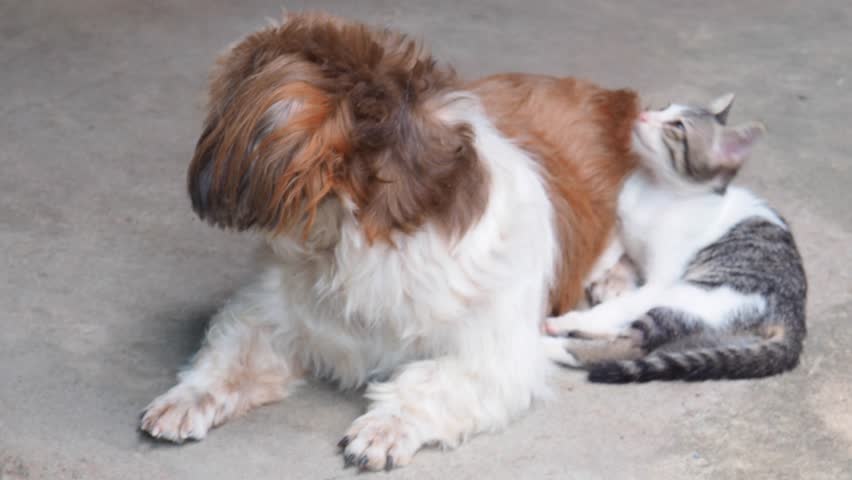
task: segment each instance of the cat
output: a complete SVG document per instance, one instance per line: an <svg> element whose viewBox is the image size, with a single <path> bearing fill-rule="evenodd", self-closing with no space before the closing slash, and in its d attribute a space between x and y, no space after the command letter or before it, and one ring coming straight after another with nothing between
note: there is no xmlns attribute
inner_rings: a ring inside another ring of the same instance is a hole
<svg viewBox="0 0 852 480"><path fill-rule="evenodd" d="M625 254L600 278L594 279L587 290L590 303L603 301L589 309L549 318L544 325L547 334L560 337L548 353L558 363L587 369L589 381L608 383L644 382L654 380L693 380L756 378L782 373L797 367L806 334L805 313L807 282L802 260L786 221L752 193L730 183L766 129L756 121L733 127L725 124L735 96L726 94L705 107L673 104L661 110L642 112L634 125L632 143L640 164L625 182L618 201L618 232L610 248L610 258Z"/></svg>

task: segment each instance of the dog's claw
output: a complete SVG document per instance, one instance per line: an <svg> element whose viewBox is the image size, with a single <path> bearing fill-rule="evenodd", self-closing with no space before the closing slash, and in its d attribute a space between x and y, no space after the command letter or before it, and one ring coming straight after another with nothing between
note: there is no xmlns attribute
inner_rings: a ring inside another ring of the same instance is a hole
<svg viewBox="0 0 852 480"><path fill-rule="evenodd" d="M350 453L351 454L346 454L344 457L344 468L346 468L355 464L355 455Z"/></svg>
<svg viewBox="0 0 852 480"><path fill-rule="evenodd" d="M343 449L350 443L350 439L348 436L344 436L338 443L337 446L338 448Z"/></svg>
<svg viewBox="0 0 852 480"><path fill-rule="evenodd" d="M365 468L369 462L369 458L365 455L361 455L358 459L357 461L357 465L359 469L365 469Z"/></svg>

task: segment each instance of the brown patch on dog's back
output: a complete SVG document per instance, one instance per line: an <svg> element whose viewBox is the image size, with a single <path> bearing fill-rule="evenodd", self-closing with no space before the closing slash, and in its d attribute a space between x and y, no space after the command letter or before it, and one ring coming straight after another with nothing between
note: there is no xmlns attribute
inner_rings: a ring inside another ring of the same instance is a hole
<svg viewBox="0 0 852 480"><path fill-rule="evenodd" d="M502 132L517 142L540 162L546 173L550 196L554 206L562 253L557 284L551 294L551 313L556 316L573 308L582 297L583 281L607 244L615 226L617 197L624 180L638 161L631 151L631 137L632 125L639 112L638 96L630 90L608 90L577 79L519 74L504 74L485 78L473 83L470 87L482 100L488 114Z"/></svg>

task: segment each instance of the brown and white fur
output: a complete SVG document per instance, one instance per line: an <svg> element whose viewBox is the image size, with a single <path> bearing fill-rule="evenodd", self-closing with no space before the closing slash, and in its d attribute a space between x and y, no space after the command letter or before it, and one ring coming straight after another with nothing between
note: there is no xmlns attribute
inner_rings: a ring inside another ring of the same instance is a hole
<svg viewBox="0 0 852 480"><path fill-rule="evenodd" d="M466 85L405 36L322 15L290 15L282 24L251 34L223 55L212 77L209 113L189 170L189 189L196 214L218 227L261 232L272 253L255 282L243 288L213 319L203 346L174 386L145 408L140 427L152 436L177 442L205 437L209 429L254 407L282 399L306 374L327 377L345 388L367 385L368 411L353 422L340 443L346 462L371 471L407 464L418 449L427 444L455 447L472 434L499 429L545 394L550 363L541 346L540 323L549 314L564 312L581 298L582 283L613 229L616 199L622 181L635 164L630 151L630 129L639 103L633 92L605 90L577 80L523 75L501 75Z"/></svg>

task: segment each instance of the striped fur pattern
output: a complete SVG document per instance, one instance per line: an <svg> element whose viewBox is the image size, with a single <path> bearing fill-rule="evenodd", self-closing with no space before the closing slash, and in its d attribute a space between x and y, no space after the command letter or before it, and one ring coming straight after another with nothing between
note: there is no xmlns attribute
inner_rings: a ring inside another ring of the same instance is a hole
<svg viewBox="0 0 852 480"><path fill-rule="evenodd" d="M688 267L683 280L702 288L711 289L727 286L745 294L757 294L765 298L767 306L765 311L746 310L734 316L724 328L712 328L684 311L656 307L630 325L642 352L650 353L645 358L589 365L589 379L596 382L618 383L627 381L732 379L765 377L793 369L797 365L806 333L805 316L806 279L801 260L792 236L787 229L761 218L752 218L736 226L718 241L699 252Z"/></svg>
<svg viewBox="0 0 852 480"><path fill-rule="evenodd" d="M608 383L645 382L655 380L698 380L757 378L778 374L796 368L806 334L805 311L807 283L801 257L786 221L744 189L728 186L763 128L755 122L731 128L724 124L733 98L729 94L707 108L672 105L659 112L643 112L634 130L634 139L641 158L641 168L627 181L618 204L621 227L618 241L638 270L636 278L644 278L644 284L631 291L609 292L604 287L616 284L625 289L625 282L609 282L606 276L625 275L623 260L591 284L604 301L587 311L576 312L547 320L550 334L576 337L565 341L565 351L554 356L559 362L588 369L590 381ZM594 348L575 338L596 340Z"/></svg>

